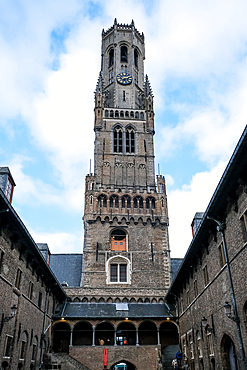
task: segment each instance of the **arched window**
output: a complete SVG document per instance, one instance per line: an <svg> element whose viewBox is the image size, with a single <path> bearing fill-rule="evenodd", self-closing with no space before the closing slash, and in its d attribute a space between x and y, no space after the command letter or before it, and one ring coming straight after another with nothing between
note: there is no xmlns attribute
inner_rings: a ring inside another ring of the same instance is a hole
<svg viewBox="0 0 247 370"><path fill-rule="evenodd" d="M134 59L135 67L139 68L138 67L138 53L137 49L134 49Z"/></svg>
<svg viewBox="0 0 247 370"><path fill-rule="evenodd" d="M143 119L144 119L144 113L142 111L140 114L140 118Z"/></svg>
<svg viewBox="0 0 247 370"><path fill-rule="evenodd" d="M110 110L110 117L113 117L113 110Z"/></svg>
<svg viewBox="0 0 247 370"><path fill-rule="evenodd" d="M138 119L139 119L139 112L135 112L135 118Z"/></svg>
<svg viewBox="0 0 247 370"><path fill-rule="evenodd" d="M130 113L130 118L134 118L134 112L132 110Z"/></svg>
<svg viewBox="0 0 247 370"><path fill-rule="evenodd" d="M138 196L133 199L134 203L134 208L143 208L143 198L140 196Z"/></svg>
<svg viewBox="0 0 247 370"><path fill-rule="evenodd" d="M133 128L131 127L127 127L126 132L126 152L129 153L134 153L135 151L135 133Z"/></svg>
<svg viewBox="0 0 247 370"><path fill-rule="evenodd" d="M146 200L146 208L149 209L155 209L155 201L153 197L148 197Z"/></svg>
<svg viewBox="0 0 247 370"><path fill-rule="evenodd" d="M120 256L116 256L111 258L107 261L106 267L107 275L107 282L108 284L115 283L120 283L118 284L126 283L130 284L130 262L128 258Z"/></svg>
<svg viewBox="0 0 247 370"><path fill-rule="evenodd" d="M126 46L122 46L121 49L121 62L127 63L128 61L128 51Z"/></svg>
<svg viewBox="0 0 247 370"><path fill-rule="evenodd" d="M21 335L20 350L20 359L24 360L26 355L27 347L28 337L26 332L23 332L22 337Z"/></svg>
<svg viewBox="0 0 247 370"><path fill-rule="evenodd" d="M129 116L129 111L126 111L125 113L125 117L128 118Z"/></svg>
<svg viewBox="0 0 247 370"><path fill-rule="evenodd" d="M108 110L105 110L105 117L108 118Z"/></svg>
<svg viewBox="0 0 247 370"><path fill-rule="evenodd" d="M111 67L114 63L114 50L112 47L109 52L109 67Z"/></svg>
<svg viewBox="0 0 247 370"><path fill-rule="evenodd" d="M131 200L129 196L128 195L124 195L122 198L122 208L131 208Z"/></svg>
<svg viewBox="0 0 247 370"><path fill-rule="evenodd" d="M110 208L118 208L119 206L119 197L116 195L112 195L110 198Z"/></svg>
<svg viewBox="0 0 247 370"><path fill-rule="evenodd" d="M124 118L124 112L122 111L120 111L120 118Z"/></svg>
<svg viewBox="0 0 247 370"><path fill-rule="evenodd" d="M114 152L121 153L122 151L122 142L123 134L122 130L120 126L116 126L114 129L113 133L114 137Z"/></svg>
<svg viewBox="0 0 247 370"><path fill-rule="evenodd" d="M106 195L101 194L98 198L98 206L99 208L103 207L107 207L107 200Z"/></svg>
<svg viewBox="0 0 247 370"><path fill-rule="evenodd" d="M111 234L111 250L118 251L126 251L126 232L122 230L118 229L115 229Z"/></svg>
<svg viewBox="0 0 247 370"><path fill-rule="evenodd" d="M118 118L119 118L119 111L117 109L115 112L115 117Z"/></svg>

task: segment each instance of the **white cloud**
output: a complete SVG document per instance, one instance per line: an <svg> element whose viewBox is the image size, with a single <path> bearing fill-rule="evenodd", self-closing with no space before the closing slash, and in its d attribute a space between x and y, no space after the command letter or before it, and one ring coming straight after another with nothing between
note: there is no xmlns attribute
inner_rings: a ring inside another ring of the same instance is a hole
<svg viewBox="0 0 247 370"><path fill-rule="evenodd" d="M191 223L196 212L203 212L205 211L217 185L222 175L227 163L222 161L221 160L211 171L198 173L194 175L189 185L185 185L180 189L168 191L168 208L170 224L169 229L169 234L172 257L183 257L187 250L192 239Z"/></svg>

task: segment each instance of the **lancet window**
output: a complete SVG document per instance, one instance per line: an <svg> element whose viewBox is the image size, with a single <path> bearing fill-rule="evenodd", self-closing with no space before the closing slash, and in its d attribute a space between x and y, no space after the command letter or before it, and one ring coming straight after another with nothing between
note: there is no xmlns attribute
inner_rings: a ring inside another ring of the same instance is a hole
<svg viewBox="0 0 247 370"><path fill-rule="evenodd" d="M121 62L126 63L128 62L128 51L126 46L122 46L121 49Z"/></svg>
<svg viewBox="0 0 247 370"><path fill-rule="evenodd" d="M149 209L155 209L155 199L152 197L148 197L146 200L146 208Z"/></svg>
<svg viewBox="0 0 247 370"><path fill-rule="evenodd" d="M98 198L98 206L99 208L103 207L107 207L107 200L106 196L102 194L102 196L101 194Z"/></svg>
<svg viewBox="0 0 247 370"><path fill-rule="evenodd" d="M109 67L113 66L114 62L114 49L112 49L114 48L110 49L109 54Z"/></svg>
<svg viewBox="0 0 247 370"><path fill-rule="evenodd" d="M120 126L116 126L114 129L113 134L114 132L114 152L121 153L123 150L123 134L122 130Z"/></svg>
<svg viewBox="0 0 247 370"><path fill-rule="evenodd" d="M143 198L140 196L138 196L133 199L134 203L134 208L143 208Z"/></svg>
<svg viewBox="0 0 247 370"><path fill-rule="evenodd" d="M119 199L117 195L112 195L110 198L110 208L118 208L119 206Z"/></svg>
<svg viewBox="0 0 247 370"><path fill-rule="evenodd" d="M129 153L134 153L135 151L135 133L133 128L131 127L127 127L126 132L126 152Z"/></svg>
<svg viewBox="0 0 247 370"><path fill-rule="evenodd" d="M126 195L122 197L122 208L131 208L131 200L129 196Z"/></svg>

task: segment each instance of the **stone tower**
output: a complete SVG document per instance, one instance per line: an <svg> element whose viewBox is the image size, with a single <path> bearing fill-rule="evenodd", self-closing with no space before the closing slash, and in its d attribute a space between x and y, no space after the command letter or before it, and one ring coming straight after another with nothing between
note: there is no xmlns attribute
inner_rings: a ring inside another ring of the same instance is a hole
<svg viewBox="0 0 247 370"><path fill-rule="evenodd" d="M115 19L113 27L106 31L102 31L101 69L95 92L95 112L94 129L95 133L94 152L94 172L86 175L85 194L83 270L81 286L84 296L93 295L111 303L117 297L121 300L151 302L161 302L171 282L170 254L168 236L168 216L165 178L159 175L155 177L154 150L153 139L155 133L154 128L153 94L148 77L144 75L145 46L144 35L139 33L133 22L129 25L118 24Z"/></svg>

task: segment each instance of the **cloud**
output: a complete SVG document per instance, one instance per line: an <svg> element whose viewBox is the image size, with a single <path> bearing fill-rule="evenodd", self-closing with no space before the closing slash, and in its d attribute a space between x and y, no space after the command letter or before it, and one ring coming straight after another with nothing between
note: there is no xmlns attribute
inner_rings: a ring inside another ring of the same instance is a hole
<svg viewBox="0 0 247 370"><path fill-rule="evenodd" d="M182 189L168 190L168 210L170 223L169 230L169 236L172 253L172 257L183 257L187 250L192 239L191 223L196 212L203 212L205 211L217 185L228 162L220 161L211 171L201 172L194 175L189 185L184 185Z"/></svg>

